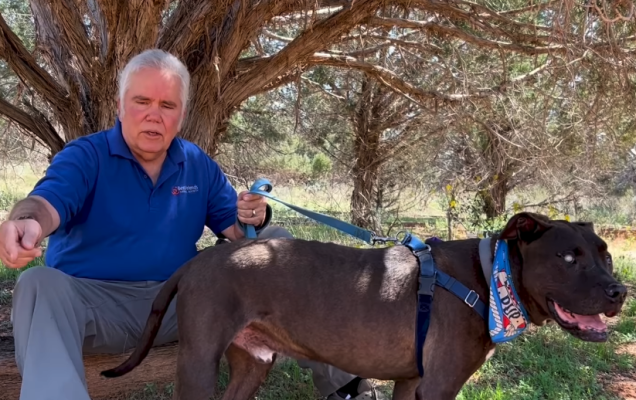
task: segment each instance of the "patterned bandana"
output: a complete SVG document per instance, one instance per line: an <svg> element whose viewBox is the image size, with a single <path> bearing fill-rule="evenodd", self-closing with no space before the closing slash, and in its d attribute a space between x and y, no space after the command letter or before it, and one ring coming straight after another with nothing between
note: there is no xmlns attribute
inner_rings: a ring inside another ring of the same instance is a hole
<svg viewBox="0 0 636 400"><path fill-rule="evenodd" d="M510 341L523 333L529 324L529 320L526 312L514 288L511 273L508 256L508 248L506 240L499 240L496 245L495 252L495 258L491 277L490 288L489 326L491 338L494 343L500 343Z"/></svg>

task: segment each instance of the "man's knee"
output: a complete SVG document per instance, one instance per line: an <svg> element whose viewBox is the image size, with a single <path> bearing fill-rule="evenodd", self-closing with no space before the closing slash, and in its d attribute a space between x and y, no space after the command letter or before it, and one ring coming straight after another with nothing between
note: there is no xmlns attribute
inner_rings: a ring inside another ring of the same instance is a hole
<svg viewBox="0 0 636 400"><path fill-rule="evenodd" d="M17 280L14 290L14 295L24 292L49 292L54 293L58 292L64 288L70 286L70 278L63 272L53 268L41 266L38 266L27 269L20 274Z"/></svg>
<svg viewBox="0 0 636 400"><path fill-rule="evenodd" d="M71 290L71 281L69 276L58 270L48 267L41 267L39 266L30 268L21 273L18 278L13 293L13 312L21 312L21 306L29 308L37 301L49 302L53 297L63 295L68 295Z"/></svg>
<svg viewBox="0 0 636 400"><path fill-rule="evenodd" d="M278 226L269 226L262 231L257 237L265 239L270 238L293 238L293 235L286 229L282 227Z"/></svg>

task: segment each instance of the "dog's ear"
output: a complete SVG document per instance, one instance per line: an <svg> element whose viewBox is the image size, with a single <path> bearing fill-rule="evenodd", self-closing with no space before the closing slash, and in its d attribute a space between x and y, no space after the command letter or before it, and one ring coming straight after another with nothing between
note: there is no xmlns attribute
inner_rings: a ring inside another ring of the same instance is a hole
<svg viewBox="0 0 636 400"><path fill-rule="evenodd" d="M529 242L537 238L544 232L551 227L550 220L542 215L527 212L523 212L514 215L508 222L506 226L501 233L500 238L505 240L514 239L518 239L524 241Z"/></svg>
<svg viewBox="0 0 636 400"><path fill-rule="evenodd" d="M594 224L593 222L581 221L577 221L573 223L575 224L588 229L594 232Z"/></svg>

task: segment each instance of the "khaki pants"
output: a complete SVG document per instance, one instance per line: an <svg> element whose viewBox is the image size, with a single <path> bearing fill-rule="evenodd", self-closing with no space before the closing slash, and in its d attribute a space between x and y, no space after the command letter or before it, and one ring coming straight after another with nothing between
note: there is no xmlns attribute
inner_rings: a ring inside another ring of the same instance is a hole
<svg viewBox="0 0 636 400"><path fill-rule="evenodd" d="M93 280L73 277L53 268L43 267L33 267L20 274L13 295L12 319L14 332L16 362L22 378L21 400L89 400L85 379L82 354L90 353L119 353L127 351L136 346L146 322L152 302L164 283L158 282L121 282ZM328 396L356 377L329 365L308 361L299 361L299 366L312 369L314 384L323 396ZM169 306L155 341L155 345L177 341L176 297ZM259 237L292 237L285 229L272 227L263 231Z"/></svg>

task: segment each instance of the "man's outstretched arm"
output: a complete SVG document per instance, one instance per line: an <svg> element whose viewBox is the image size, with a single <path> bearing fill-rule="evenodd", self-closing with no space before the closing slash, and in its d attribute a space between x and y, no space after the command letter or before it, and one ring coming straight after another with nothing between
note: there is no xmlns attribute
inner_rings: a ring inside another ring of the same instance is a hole
<svg viewBox="0 0 636 400"><path fill-rule="evenodd" d="M15 205L9 215L8 220L13 220L32 219L38 222L41 228L40 238L38 238L38 242L48 236L58 228L60 224L60 218L59 214L56 210L47 200L40 196L36 195L31 195L20 201Z"/></svg>

